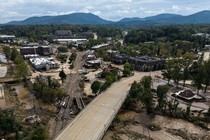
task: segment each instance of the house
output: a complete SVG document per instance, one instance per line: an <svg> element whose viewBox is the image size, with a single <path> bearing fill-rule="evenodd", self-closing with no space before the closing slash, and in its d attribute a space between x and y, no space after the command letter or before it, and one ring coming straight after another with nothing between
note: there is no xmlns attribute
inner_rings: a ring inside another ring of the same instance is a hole
<svg viewBox="0 0 210 140"><path fill-rule="evenodd" d="M204 98L198 95L197 95L190 90L182 90L178 92L172 94L172 96L177 97L183 100L188 101L197 101L206 100Z"/></svg>

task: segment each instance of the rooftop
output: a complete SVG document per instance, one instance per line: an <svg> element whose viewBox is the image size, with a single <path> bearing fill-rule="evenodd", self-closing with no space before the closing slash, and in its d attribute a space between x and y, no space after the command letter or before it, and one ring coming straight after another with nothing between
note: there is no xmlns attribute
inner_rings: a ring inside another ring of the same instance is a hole
<svg viewBox="0 0 210 140"><path fill-rule="evenodd" d="M15 38L15 35L0 35L0 38Z"/></svg>
<svg viewBox="0 0 210 140"><path fill-rule="evenodd" d="M46 63L50 64L54 64L56 63L49 58L50 59L48 59L40 57L38 58L31 58L29 59L30 61L33 65L37 65L48 64Z"/></svg>

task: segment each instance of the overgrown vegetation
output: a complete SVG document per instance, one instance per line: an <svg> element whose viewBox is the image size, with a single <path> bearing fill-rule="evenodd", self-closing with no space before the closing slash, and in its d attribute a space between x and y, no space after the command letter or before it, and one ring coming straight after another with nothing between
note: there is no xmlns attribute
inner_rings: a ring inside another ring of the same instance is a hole
<svg viewBox="0 0 210 140"><path fill-rule="evenodd" d="M33 88L34 94L36 97L36 98L40 99L45 102L48 103L53 103L57 100L55 99L61 99L66 94L63 88L61 88L61 86L58 81L55 81L57 80L50 78L52 77L46 77L48 78L44 80L40 79L37 79L35 83L33 84Z"/></svg>

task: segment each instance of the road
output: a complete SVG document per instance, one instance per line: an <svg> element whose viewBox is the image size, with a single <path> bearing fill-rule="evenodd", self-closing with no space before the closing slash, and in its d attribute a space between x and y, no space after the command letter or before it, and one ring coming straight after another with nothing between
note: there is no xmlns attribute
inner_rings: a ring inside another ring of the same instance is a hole
<svg viewBox="0 0 210 140"><path fill-rule="evenodd" d="M68 75L67 76L66 82L64 83L64 87L66 91L68 96L62 100L66 102L67 106L66 108L61 108L58 114L58 117L56 122L56 126L55 130L54 135L57 135L67 124L73 120L74 119L70 117L70 112L72 112L73 98L78 97L79 99L82 95L82 92L79 86L80 76L78 72L74 73L71 73ZM82 68L83 63L82 58L84 54L85 53L79 52L77 53L77 57L74 63L74 69L71 70L73 71L77 71Z"/></svg>
<svg viewBox="0 0 210 140"><path fill-rule="evenodd" d="M82 111L75 118L71 123L67 125L55 139L56 140L71 140L69 139L76 140L97 140L101 139L111 123L117 113L121 107L127 95L131 85L135 80L138 81L144 76L146 75L154 77L155 75L159 74L158 72L142 73L138 72L134 74L136 75L130 77L121 79L120 81L113 84L108 90L101 94L97 97Z"/></svg>

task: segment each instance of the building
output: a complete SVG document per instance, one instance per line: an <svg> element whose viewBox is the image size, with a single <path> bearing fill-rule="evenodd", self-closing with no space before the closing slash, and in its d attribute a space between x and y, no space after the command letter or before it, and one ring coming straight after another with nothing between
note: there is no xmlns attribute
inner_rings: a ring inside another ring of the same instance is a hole
<svg viewBox="0 0 210 140"><path fill-rule="evenodd" d="M52 41L57 42L61 44L71 44L69 43L74 44L83 44L88 41L87 39L83 38L80 38L76 39L55 39Z"/></svg>
<svg viewBox="0 0 210 140"><path fill-rule="evenodd" d="M16 42L16 38L15 35L0 35L0 41L4 43L15 43Z"/></svg>
<svg viewBox="0 0 210 140"><path fill-rule="evenodd" d="M204 98L198 95L197 95L190 90L182 90L178 92L172 94L172 96L179 98L186 101L199 101L206 100Z"/></svg>
<svg viewBox="0 0 210 140"><path fill-rule="evenodd" d="M49 46L41 46L28 44L27 46L24 46L20 48L20 54L23 55L37 55L35 54L40 55L49 55L53 54L52 46L48 45Z"/></svg>
<svg viewBox="0 0 210 140"><path fill-rule="evenodd" d="M101 60L97 59L95 60L90 60L85 62L84 67L87 68L100 68L101 66L101 62L102 64Z"/></svg>
<svg viewBox="0 0 210 140"><path fill-rule="evenodd" d="M115 54L111 53L110 56L111 54L111 58L112 62L113 62L117 64L123 64L127 62L129 58L127 58L129 57L124 54L114 53Z"/></svg>
<svg viewBox="0 0 210 140"><path fill-rule="evenodd" d="M160 70L164 68L166 61L162 59L157 58L145 57L130 57L124 54L114 53L116 54L111 54L111 61L114 63L119 64L123 64L127 62L131 64L134 68L135 70L142 71L151 71Z"/></svg>
<svg viewBox="0 0 210 140"><path fill-rule="evenodd" d="M100 44L92 47L91 49L94 50L98 49L109 46L111 44L106 43L102 43L104 44Z"/></svg>
<svg viewBox="0 0 210 140"><path fill-rule="evenodd" d="M44 70L45 69L46 70L58 68L60 66L58 64L54 62L53 58L45 58L40 57L36 58L30 58L29 60L33 67L37 70Z"/></svg>
<svg viewBox="0 0 210 140"><path fill-rule="evenodd" d="M72 36L72 31L70 30L59 30L55 31L55 36Z"/></svg>
<svg viewBox="0 0 210 140"><path fill-rule="evenodd" d="M164 68L166 62L164 61L166 60L162 60L158 58L144 57L130 57L128 60L129 63L133 66L135 70L142 71L151 71L160 70Z"/></svg>

